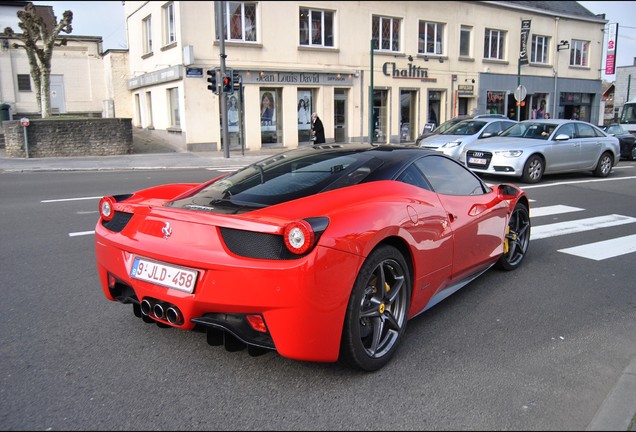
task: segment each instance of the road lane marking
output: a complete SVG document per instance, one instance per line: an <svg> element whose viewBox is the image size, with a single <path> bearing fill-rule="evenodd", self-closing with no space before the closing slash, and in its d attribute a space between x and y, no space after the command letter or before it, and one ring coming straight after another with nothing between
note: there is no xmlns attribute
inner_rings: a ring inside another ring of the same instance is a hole
<svg viewBox="0 0 636 432"><path fill-rule="evenodd" d="M630 253L636 252L636 235L629 236L612 239L559 250L557 251L568 254L598 261Z"/></svg>
<svg viewBox="0 0 636 432"><path fill-rule="evenodd" d="M535 240L569 234L593 230L596 229L617 226L636 222L636 218L614 214L612 215L602 216L544 225L531 227L531 240Z"/></svg>
<svg viewBox="0 0 636 432"><path fill-rule="evenodd" d="M41 203L46 203L63 202L72 201L87 200L91 200L100 199L104 196L100 196L96 197L82 197L74 198L60 199L46 200L42 200Z"/></svg>
<svg viewBox="0 0 636 432"><path fill-rule="evenodd" d="M537 185L525 186L519 186L522 190L530 189L547 187L565 185L569 185L585 183L601 182L612 181L627 180L631 180L636 179L636 176L629 176L627 177L609 178L586 180L580 180L551 183Z"/></svg>
<svg viewBox="0 0 636 432"><path fill-rule="evenodd" d="M583 211L585 209L570 206L562 205L552 205L554 206L549 206L533 208L530 209L530 217L537 217L553 215L566 213L579 211Z"/></svg>
<svg viewBox="0 0 636 432"><path fill-rule="evenodd" d="M69 233L69 237L73 237L89 235L94 235L95 233L95 231L93 229L92 231L88 231L78 232Z"/></svg>

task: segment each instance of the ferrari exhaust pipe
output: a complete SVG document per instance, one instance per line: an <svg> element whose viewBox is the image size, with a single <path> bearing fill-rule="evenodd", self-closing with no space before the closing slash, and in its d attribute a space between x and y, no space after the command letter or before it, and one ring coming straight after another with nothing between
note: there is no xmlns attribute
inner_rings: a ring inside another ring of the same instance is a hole
<svg viewBox="0 0 636 432"><path fill-rule="evenodd" d="M144 316L148 316L150 314L151 308L151 303L146 299L144 299L141 303L141 312Z"/></svg>
<svg viewBox="0 0 636 432"><path fill-rule="evenodd" d="M165 315L165 312L163 306L160 304L158 303L154 305L153 312L155 316L156 317L160 319L164 319Z"/></svg>
<svg viewBox="0 0 636 432"><path fill-rule="evenodd" d="M168 322L172 324L176 324L181 321L181 319L180 312L174 307L169 307L166 312L166 318Z"/></svg>

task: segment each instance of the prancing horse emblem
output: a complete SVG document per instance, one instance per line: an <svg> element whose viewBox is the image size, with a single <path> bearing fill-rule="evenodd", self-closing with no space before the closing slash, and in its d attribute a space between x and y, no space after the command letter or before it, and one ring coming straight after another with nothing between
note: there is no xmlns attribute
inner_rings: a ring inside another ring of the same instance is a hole
<svg viewBox="0 0 636 432"><path fill-rule="evenodd" d="M170 237L172 233L172 230L169 222L166 222L165 226L162 228L162 232L164 235L163 239L168 239L168 237Z"/></svg>

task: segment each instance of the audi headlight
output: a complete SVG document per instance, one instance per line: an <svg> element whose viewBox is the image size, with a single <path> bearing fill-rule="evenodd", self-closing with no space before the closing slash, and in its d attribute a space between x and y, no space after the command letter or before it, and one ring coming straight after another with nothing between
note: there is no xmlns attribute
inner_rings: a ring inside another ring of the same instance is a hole
<svg viewBox="0 0 636 432"><path fill-rule="evenodd" d="M500 156L509 158L513 158L520 157L524 151L520 150L511 150L509 151L498 151L494 153L498 156Z"/></svg>

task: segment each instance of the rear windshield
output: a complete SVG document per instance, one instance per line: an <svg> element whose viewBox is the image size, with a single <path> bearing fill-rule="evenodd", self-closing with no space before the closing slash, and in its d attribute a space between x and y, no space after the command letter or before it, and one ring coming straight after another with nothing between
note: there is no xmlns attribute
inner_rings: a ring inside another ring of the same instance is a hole
<svg viewBox="0 0 636 432"><path fill-rule="evenodd" d="M168 205L203 210L209 205L217 210L224 206L231 208L258 208L298 199L325 191L360 183L373 171L382 164L380 160L363 152L333 152L295 155L281 154L246 167L209 185L191 197L174 202Z"/></svg>

